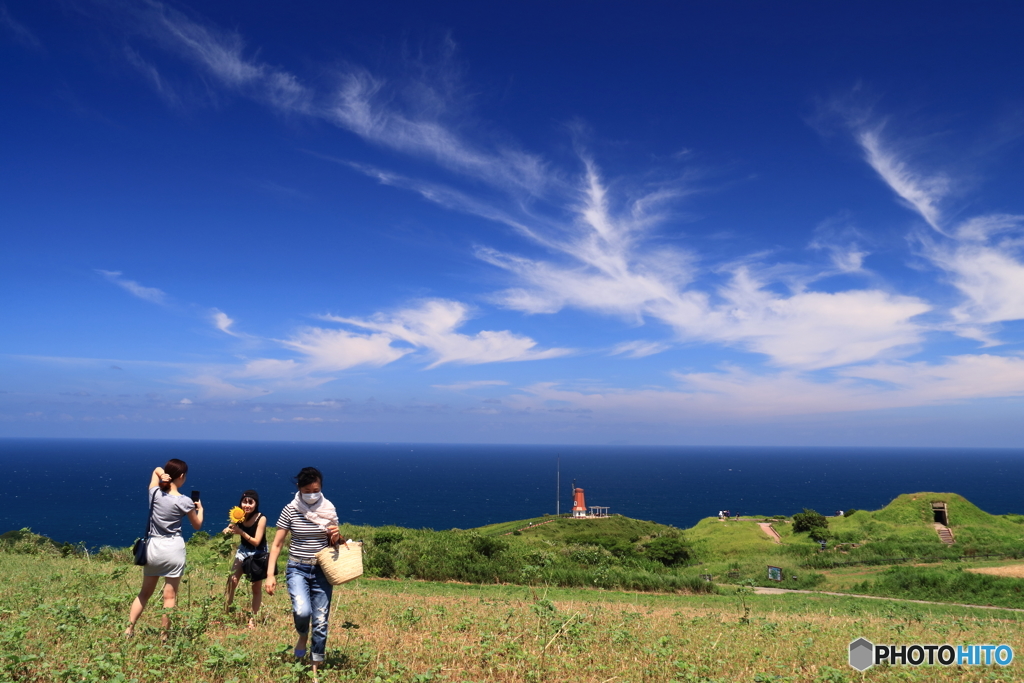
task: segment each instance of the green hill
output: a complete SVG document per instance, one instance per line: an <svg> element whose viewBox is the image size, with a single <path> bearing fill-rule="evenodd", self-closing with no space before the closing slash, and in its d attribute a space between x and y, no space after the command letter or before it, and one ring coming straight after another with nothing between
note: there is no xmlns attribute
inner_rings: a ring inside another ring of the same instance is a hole
<svg viewBox="0 0 1024 683"><path fill-rule="evenodd" d="M537 540L561 543L594 543L601 544L608 540L619 542L635 543L666 535L680 535L679 528L654 522L634 519L619 515L612 515L606 518L584 519L576 519L566 516L546 516L479 527L473 530L484 535L493 535L518 534L525 540Z"/></svg>
<svg viewBox="0 0 1024 683"><path fill-rule="evenodd" d="M913 574L912 564L986 556L1019 557L1024 553L1024 515L991 516L957 494L924 492L899 496L881 510L852 512L849 516L819 519L828 526L813 533L796 530L793 517L755 517L727 520L706 517L689 530L616 515L597 520L545 516L464 530L443 530L342 526L344 536L364 540L366 576L385 578L617 589L668 592L714 592L720 583L778 586L767 578L766 566L780 567L785 578L781 587L809 589L837 585L837 571L863 577L881 570L860 571L866 567L903 564ZM189 541L190 562L210 567L228 566L235 550L232 539L198 533ZM25 530L0 536L0 549L25 554L80 554L82 549L70 545L58 546ZM943 545L935 529L932 502L946 502L955 544ZM983 579L955 576L938 578L971 589ZM905 572L888 580L888 584L911 585L916 579ZM758 524L773 525L780 542L767 534ZM125 550L105 549L106 554L125 555ZM827 540L826 550L811 536ZM992 590L998 593L999 579Z"/></svg>
<svg viewBox="0 0 1024 683"><path fill-rule="evenodd" d="M1024 515L990 515L958 494L948 493L920 492L900 495L882 509L874 511L858 510L847 516L827 518L827 529L814 535L827 541L828 549L823 554L811 534L794 532L791 518L746 517L740 520L721 521L716 518L707 518L683 532L701 560L712 561L768 554L803 557L812 564L846 563L897 558L956 558L983 555L1014 555L1024 551ZM956 542L950 546L942 543L934 525L933 501L947 503L949 526ZM771 522L782 539L778 545L758 527L758 523Z"/></svg>

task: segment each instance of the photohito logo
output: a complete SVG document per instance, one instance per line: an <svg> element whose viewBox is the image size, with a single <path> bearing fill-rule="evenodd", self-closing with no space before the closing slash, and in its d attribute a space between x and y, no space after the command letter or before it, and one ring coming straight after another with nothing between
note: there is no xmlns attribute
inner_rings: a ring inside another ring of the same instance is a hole
<svg viewBox="0 0 1024 683"><path fill-rule="evenodd" d="M954 646L946 644L876 645L862 637L849 644L849 665L859 671L864 671L873 666L882 663L918 666L923 664L948 666L955 665L992 665L1006 666L1012 663L1014 655L1012 647L1005 645L962 645Z"/></svg>

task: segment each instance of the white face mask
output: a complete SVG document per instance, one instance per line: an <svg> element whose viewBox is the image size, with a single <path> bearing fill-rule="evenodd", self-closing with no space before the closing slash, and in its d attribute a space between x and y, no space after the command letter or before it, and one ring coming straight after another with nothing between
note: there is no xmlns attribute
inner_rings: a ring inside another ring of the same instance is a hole
<svg viewBox="0 0 1024 683"><path fill-rule="evenodd" d="M312 505L320 500L322 493L304 493L300 495L302 499L307 505Z"/></svg>

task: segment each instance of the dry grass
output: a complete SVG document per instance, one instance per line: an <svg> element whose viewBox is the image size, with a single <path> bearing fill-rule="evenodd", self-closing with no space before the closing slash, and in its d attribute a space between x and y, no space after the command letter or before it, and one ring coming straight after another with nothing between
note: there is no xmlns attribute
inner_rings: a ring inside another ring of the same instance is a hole
<svg viewBox="0 0 1024 683"><path fill-rule="evenodd" d="M1024 564L1015 564L1011 565L977 568L970 568L966 570L974 573L1016 578L1024 578Z"/></svg>

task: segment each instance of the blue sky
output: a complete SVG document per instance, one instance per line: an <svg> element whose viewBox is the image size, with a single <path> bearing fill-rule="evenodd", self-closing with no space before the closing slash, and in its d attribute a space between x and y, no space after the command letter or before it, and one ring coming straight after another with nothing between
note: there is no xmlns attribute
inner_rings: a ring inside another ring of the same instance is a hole
<svg viewBox="0 0 1024 683"><path fill-rule="evenodd" d="M475 3L180 3L65 0L1 3L0 213L0 436L56 436L529 443L1016 446L1024 435L1024 230L1024 50L1017 34L1024 12L1019 3L856 3Z"/></svg>

